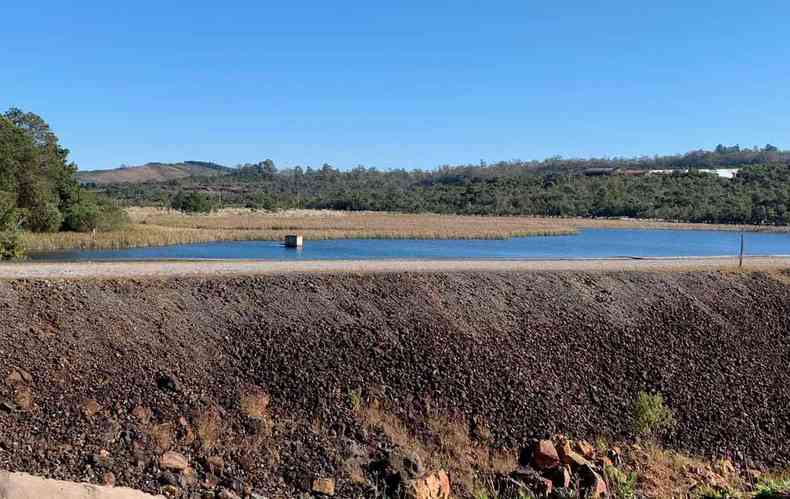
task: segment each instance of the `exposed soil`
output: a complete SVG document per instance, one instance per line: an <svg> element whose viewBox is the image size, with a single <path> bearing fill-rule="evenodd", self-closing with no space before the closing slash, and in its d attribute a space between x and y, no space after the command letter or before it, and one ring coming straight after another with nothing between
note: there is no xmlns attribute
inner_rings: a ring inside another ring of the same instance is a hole
<svg viewBox="0 0 790 499"><path fill-rule="evenodd" d="M790 272L599 272L302 274L129 280L0 281L0 469L27 472L54 478L100 482L112 471L116 484L157 492L169 482L193 492L219 485L242 492L254 489L270 497L295 496L305 476L336 478L339 497L372 495L376 465L394 446L433 451L460 461L458 446L516 450L530 438L557 432L592 438L599 433L622 437L630 427L630 407L639 390L663 392L679 423L665 444L694 453L725 455L747 464L788 465L790 456ZM185 455L195 472L195 483L161 471L158 458L166 449ZM225 465L208 464L209 456L222 456ZM451 467L452 482L465 480ZM472 467L483 459L467 459Z"/></svg>

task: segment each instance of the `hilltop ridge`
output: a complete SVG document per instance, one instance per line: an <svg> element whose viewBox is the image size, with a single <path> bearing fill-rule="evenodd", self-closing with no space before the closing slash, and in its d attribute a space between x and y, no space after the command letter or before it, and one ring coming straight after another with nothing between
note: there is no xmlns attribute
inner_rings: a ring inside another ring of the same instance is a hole
<svg viewBox="0 0 790 499"><path fill-rule="evenodd" d="M195 161L184 161L180 163L171 163L151 162L137 166L123 166L114 169L77 172L77 178L83 184L93 184L102 185L124 183L136 183L161 182L192 177L206 177L222 175L232 172L231 168L211 162Z"/></svg>

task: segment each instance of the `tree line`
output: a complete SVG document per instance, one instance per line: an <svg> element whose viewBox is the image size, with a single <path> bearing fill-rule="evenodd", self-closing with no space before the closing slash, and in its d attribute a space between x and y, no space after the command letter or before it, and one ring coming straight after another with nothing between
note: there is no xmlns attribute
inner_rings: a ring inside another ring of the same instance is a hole
<svg viewBox="0 0 790 499"><path fill-rule="evenodd" d="M564 160L555 158L539 162L510 162L442 167L432 171L380 170L362 167L342 171L327 165L317 169L298 167L278 170L271 160L241 166L228 175L206 178L197 177L155 184L117 185L106 187L106 193L128 204L148 204L173 207L186 211L210 211L221 204L261 209L298 208L450 213L484 215L517 215L656 218L692 222L770 224L784 225L790 221L790 153L768 145L759 149L742 149L736 146L720 146L712 151L697 151L683 155L648 159ZM699 170L714 167L740 168L732 180ZM601 176L584 175L591 168L615 169L610 174ZM636 174L640 170L677 170L671 174Z"/></svg>

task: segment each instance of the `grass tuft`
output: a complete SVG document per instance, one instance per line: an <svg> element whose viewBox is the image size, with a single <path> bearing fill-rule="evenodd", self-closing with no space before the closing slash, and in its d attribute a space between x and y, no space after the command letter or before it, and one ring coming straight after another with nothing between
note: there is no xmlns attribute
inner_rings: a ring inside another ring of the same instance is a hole
<svg viewBox="0 0 790 499"><path fill-rule="evenodd" d="M677 424L671 411L665 404L663 395L659 393L652 394L645 392L639 392L633 408L633 430L636 436L643 437L654 437L664 431L670 430Z"/></svg>

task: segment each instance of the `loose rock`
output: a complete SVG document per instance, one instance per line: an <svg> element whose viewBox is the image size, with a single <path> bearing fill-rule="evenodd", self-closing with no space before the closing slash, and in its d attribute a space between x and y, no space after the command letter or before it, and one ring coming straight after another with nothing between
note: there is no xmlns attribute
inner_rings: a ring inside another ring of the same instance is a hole
<svg viewBox="0 0 790 499"><path fill-rule="evenodd" d="M533 452L532 459L532 465L539 470L544 470L554 468L560 464L560 460L556 448L551 440L539 440Z"/></svg>
<svg viewBox="0 0 790 499"><path fill-rule="evenodd" d="M83 402L81 406L81 412L87 417L92 417L100 411L100 407L97 401L92 399L90 399Z"/></svg>
<svg viewBox="0 0 790 499"><path fill-rule="evenodd" d="M404 492L407 498L412 499L450 499L451 493L449 478L445 471L440 471L435 473L431 473L421 478L404 482Z"/></svg>
<svg viewBox="0 0 790 499"><path fill-rule="evenodd" d="M315 493L323 495L332 496L335 494L335 480L332 478L317 478L312 481L311 490Z"/></svg>
<svg viewBox="0 0 790 499"><path fill-rule="evenodd" d="M207 458L206 462L210 470L215 473L222 473L224 466L224 460L221 456L215 455Z"/></svg>
<svg viewBox="0 0 790 499"><path fill-rule="evenodd" d="M160 457L159 464L161 468L171 470L182 471L188 468L189 464L187 458L183 455L179 453L171 451L166 452Z"/></svg>
<svg viewBox="0 0 790 499"><path fill-rule="evenodd" d="M585 458L589 460L593 459L595 456L595 449L592 444L584 440L576 441L576 450Z"/></svg>
<svg viewBox="0 0 790 499"><path fill-rule="evenodd" d="M33 390L26 386L22 386L13 391L15 392L14 399L21 410L25 411L33 410Z"/></svg>

